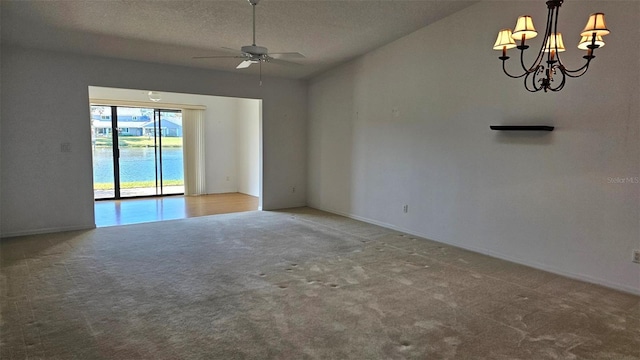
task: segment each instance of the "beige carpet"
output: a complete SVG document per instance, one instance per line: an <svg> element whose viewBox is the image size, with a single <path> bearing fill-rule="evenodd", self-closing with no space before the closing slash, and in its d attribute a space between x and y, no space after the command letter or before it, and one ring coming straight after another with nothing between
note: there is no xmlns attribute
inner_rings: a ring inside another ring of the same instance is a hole
<svg viewBox="0 0 640 360"><path fill-rule="evenodd" d="M640 359L640 298L429 241L349 219L305 208L282 212L250 212L99 229L88 231L5 239L1 241L1 359L402 359Z"/></svg>

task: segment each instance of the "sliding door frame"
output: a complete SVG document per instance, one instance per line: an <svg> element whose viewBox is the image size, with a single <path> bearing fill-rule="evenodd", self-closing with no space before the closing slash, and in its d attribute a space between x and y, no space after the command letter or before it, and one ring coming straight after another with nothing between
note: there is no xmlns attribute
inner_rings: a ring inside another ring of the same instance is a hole
<svg viewBox="0 0 640 360"><path fill-rule="evenodd" d="M111 127L113 168L114 190L114 197L94 198L94 201L109 201L126 199L159 197L172 196L182 196L185 192L166 194L164 192L163 178L162 147L162 112L182 113L182 110L151 107L119 105L99 105L111 107ZM121 189L120 164L120 150L118 126L118 107L123 108L141 108L152 109L154 114L153 118L154 122L153 130L154 136L154 148L155 188L156 194L149 195L121 196Z"/></svg>
<svg viewBox="0 0 640 360"><path fill-rule="evenodd" d="M117 129L117 106L111 106L111 122L112 144L113 167L114 183L114 199L121 199L120 186L120 160L119 135ZM105 200L111 200L111 198L105 198Z"/></svg>

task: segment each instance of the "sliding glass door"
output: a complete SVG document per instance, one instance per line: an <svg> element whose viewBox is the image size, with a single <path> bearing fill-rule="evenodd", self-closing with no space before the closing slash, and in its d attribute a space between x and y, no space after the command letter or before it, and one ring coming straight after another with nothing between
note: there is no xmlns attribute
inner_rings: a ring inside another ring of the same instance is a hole
<svg viewBox="0 0 640 360"><path fill-rule="evenodd" d="M119 174L116 164L117 158L114 145L116 136L112 122L112 108L108 106L95 106L91 105L91 127L92 147L93 163L94 199L111 199L116 198L116 181L115 177Z"/></svg>
<svg viewBox="0 0 640 360"><path fill-rule="evenodd" d="M182 117L180 111L146 108L114 106L91 106L91 113L94 169L94 199L117 199L129 197L154 196L184 193L184 183L182 149Z"/></svg>
<svg viewBox="0 0 640 360"><path fill-rule="evenodd" d="M155 117L157 124L156 132L158 141L158 151L156 155L162 165L158 170L156 178L161 186L160 190L162 194L180 194L184 193L184 177L183 154L182 115L181 111L174 111L155 109Z"/></svg>

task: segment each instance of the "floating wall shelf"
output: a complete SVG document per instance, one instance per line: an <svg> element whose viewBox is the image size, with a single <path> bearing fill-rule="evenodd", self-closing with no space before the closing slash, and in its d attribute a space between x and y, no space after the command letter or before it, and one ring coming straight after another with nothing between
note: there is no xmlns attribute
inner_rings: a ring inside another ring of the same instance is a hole
<svg viewBox="0 0 640 360"><path fill-rule="evenodd" d="M553 131L555 126L534 125L490 125L491 130L508 131Z"/></svg>

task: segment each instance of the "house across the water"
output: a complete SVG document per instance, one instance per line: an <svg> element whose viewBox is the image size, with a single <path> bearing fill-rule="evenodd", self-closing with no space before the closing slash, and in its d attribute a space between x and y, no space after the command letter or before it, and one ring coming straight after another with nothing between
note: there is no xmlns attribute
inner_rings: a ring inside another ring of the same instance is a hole
<svg viewBox="0 0 640 360"><path fill-rule="evenodd" d="M164 137L182 137L182 120L179 118L164 118L160 120L152 120L149 116L145 115L140 116L126 115L118 115L118 135L123 136L153 136L158 133ZM110 136L112 127L111 115L104 115L94 114L92 117L92 129L94 135L99 137ZM158 126L158 121L160 121L160 126Z"/></svg>

